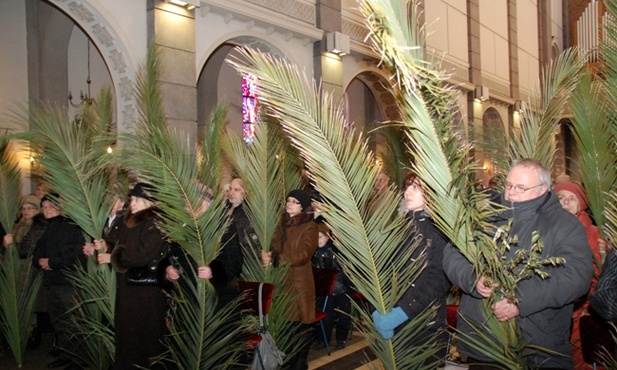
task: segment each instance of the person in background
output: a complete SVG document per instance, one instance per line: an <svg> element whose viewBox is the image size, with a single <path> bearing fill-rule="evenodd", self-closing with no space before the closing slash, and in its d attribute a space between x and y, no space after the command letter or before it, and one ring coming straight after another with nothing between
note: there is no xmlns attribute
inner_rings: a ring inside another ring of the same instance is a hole
<svg viewBox="0 0 617 370"><path fill-rule="evenodd" d="M122 194L116 194L115 198L104 228L102 238L100 239L95 239L92 243L86 242L83 247L83 255L90 256L96 255L98 265L99 264L109 264L111 261L111 253L115 245L111 242L107 243L105 240L113 229L117 230L124 217L125 211L125 206L127 199L126 195Z"/></svg>
<svg viewBox="0 0 617 370"><path fill-rule="evenodd" d="M506 226L511 222L510 237L516 237L517 243L512 245L502 258L509 261L522 251L529 251L532 247L532 236L536 231L542 239L543 246L540 258L555 257L565 258L566 263L553 266L546 266L543 270L551 276L543 278L536 274L517 283L515 301L504 298L491 305L492 313L498 321L503 322L514 319L523 336L524 341L534 347L523 350L528 362L527 369L573 369L571 348L569 344L570 326L574 302L588 291L593 273L592 256L582 224L572 215L563 209L556 195L550 191L551 185L550 171L533 159L522 159L513 163L507 175L500 203L507 208L499 213L493 221L494 227ZM485 300L491 297L496 286L484 276L478 276L473 266L454 246L448 245L444 251L443 268L451 282L459 287L462 292L456 329L468 336L479 336L474 328L480 328L482 335L492 336L484 324L487 318L484 310ZM469 369L500 369L486 353L463 341L458 341L457 352L470 357Z"/></svg>
<svg viewBox="0 0 617 370"><path fill-rule="evenodd" d="M3 243L4 247L8 247L10 244L15 243L19 246L19 252L20 258L24 259L28 257L28 255L32 253L32 249L26 248L22 248L21 243L22 240L27 234L34 222L35 217L39 214L40 206L40 199L33 195L27 195L23 198L19 216L16 223L14 225L12 231L3 237Z"/></svg>
<svg viewBox="0 0 617 370"><path fill-rule="evenodd" d="M168 244L163 234L156 226L160 219L151 192L151 186L139 182L129 192L130 202L129 209L117 228L112 229L105 240L107 252L115 246L111 252L111 263L116 272L116 299L114 323L115 331L115 352L114 369L131 369L137 366L148 368L164 368L163 364L151 365L151 359L165 352L163 341L166 330L165 314L168 308L165 294L159 285L128 285L125 273L131 268L137 268L148 265L168 252Z"/></svg>
<svg viewBox="0 0 617 370"><path fill-rule="evenodd" d="M290 268L288 275L290 285L294 287L295 295L295 301L290 302L295 306L291 309L296 315L290 319L299 323L298 340L302 343L302 347L295 357L288 361L290 370L304 370L309 368L307 360L311 342L307 336L313 333L312 329L315 318L315 290L311 263L311 259L318 245L318 232L317 225L313 220L311 205L311 199L308 193L298 188L288 193L286 200L286 208L272 241L270 253L262 250L261 256L263 265L277 267L282 264L287 264Z"/></svg>
<svg viewBox="0 0 617 370"><path fill-rule="evenodd" d="M592 219L586 211L588 207L586 200L587 198L583 188L575 182L563 181L555 184L554 191L557 195L562 206L565 210L577 217L584 227L587 236L587 240L591 249L594 259L594 274L587 294L576 302L572 318L572 332L570 338L573 353L574 369L593 369L593 365L585 363L582 350L580 338L580 320L582 316L589 315L589 304L588 297L593 291L598 282L600 274L600 269L598 268L601 264L602 258L599 248L599 243L601 239L600 233L597 227L593 223Z"/></svg>
<svg viewBox="0 0 617 370"><path fill-rule="evenodd" d="M374 310L372 317L379 332L384 339L389 339L409 320L417 316L427 309L436 308L436 318L408 345L413 346L423 345L430 338L436 336L438 349L434 357L426 360L425 365L443 366L446 354L446 346L448 338L446 312L446 297L451 285L443 270L442 264L444 247L448 244L445 238L434 224L431 218L421 179L414 174L407 174L403 180L404 198L405 209L407 210L406 217L409 223L407 234L401 247L401 253L415 247L410 259L405 265L409 266L425 253L425 267L415 281L400 285L407 288L393 309L389 312L382 314Z"/></svg>
<svg viewBox="0 0 617 370"><path fill-rule="evenodd" d="M312 258L312 267L319 269L335 270L338 271L334 287L333 295L329 297L325 310L327 316L323 321L327 341L329 342L332 335L332 329L336 321L336 350L345 348L348 334L351 327L351 300L349 296L351 289L350 282L338 262L336 255L337 251L330 237L330 228L324 223L318 223L318 247ZM318 334L317 350L325 347L319 328ZM319 306L320 310L324 306L320 302Z"/></svg>
<svg viewBox="0 0 617 370"><path fill-rule="evenodd" d="M45 183L41 181L42 182L38 182L35 188L35 191L33 195L40 199L41 199L46 195L49 193L49 189Z"/></svg>
<svg viewBox="0 0 617 370"><path fill-rule="evenodd" d="M65 273L75 268L78 263L85 267L85 258L81 252L84 241L83 231L70 220L61 215L59 207L56 203L58 196L54 194L48 194L41 200L41 207L45 218L49 220L48 226L37 242L33 255L32 264L43 271L43 285L41 289L47 292L49 314L57 337L57 346L60 350L57 359L47 365L49 369L64 367L68 369L81 369L78 365L72 362L66 355L65 351L74 351L77 346L73 339L66 324L67 320L67 314L74 305L74 288Z"/></svg>
<svg viewBox="0 0 617 370"><path fill-rule="evenodd" d="M230 183L227 193L227 200L228 214L231 218L232 223L233 223L238 234L238 239L243 252L254 251L254 255L245 255L245 258L258 258L260 248L258 245L257 237L244 208L244 200L246 195L246 191L244 185L243 180L239 178L234 178Z"/></svg>
<svg viewBox="0 0 617 370"><path fill-rule="evenodd" d="M238 279L242 271L243 263L243 256L234 223L230 223L222 237L220 243L221 247L217 256L208 266L198 266L190 256L186 255L185 251L177 243L171 244L170 258L173 262L166 266L166 279L175 282L179 280L183 271L196 270L198 278L209 280L215 288L218 297L217 308L220 309L239 296L240 293L238 283ZM201 207L197 210L195 218L206 211L211 204L212 200L212 190L203 186L201 193L203 199Z"/></svg>

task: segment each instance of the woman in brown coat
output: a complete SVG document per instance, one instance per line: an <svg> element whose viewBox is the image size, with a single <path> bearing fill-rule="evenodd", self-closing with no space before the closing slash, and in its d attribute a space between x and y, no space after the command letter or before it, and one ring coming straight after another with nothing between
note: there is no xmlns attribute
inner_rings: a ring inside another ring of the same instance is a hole
<svg viewBox="0 0 617 370"><path fill-rule="evenodd" d="M271 252L267 253L262 251L262 261L265 266L272 264L276 267L282 263L287 264L290 268L288 276L296 294L295 309L291 311L298 313L292 320L299 322L301 333L312 333L310 329L315 319L315 290L312 272L311 259L318 245L318 229L310 212L311 199L308 193L297 188L289 193L286 200L286 210L272 240ZM289 362L291 370L299 370L308 369L307 359L310 342L307 337L304 345L294 359Z"/></svg>

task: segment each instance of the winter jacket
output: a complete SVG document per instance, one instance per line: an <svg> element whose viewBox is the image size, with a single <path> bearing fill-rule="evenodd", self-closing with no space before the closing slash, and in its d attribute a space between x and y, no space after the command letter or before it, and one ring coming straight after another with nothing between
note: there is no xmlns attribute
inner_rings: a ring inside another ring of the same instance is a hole
<svg viewBox="0 0 617 370"><path fill-rule="evenodd" d="M298 321L305 324L313 324L315 317L315 290L312 271L311 259L318 245L318 232L317 225L313 222L311 214L303 212L290 218L285 214L274 235L272 242L273 263L275 267L282 262L290 265L289 276L290 282L295 289L297 295L292 312L297 313L296 317L291 317L291 321Z"/></svg>
<svg viewBox="0 0 617 370"><path fill-rule="evenodd" d="M37 214L33 219L32 224L27 232L19 243L19 254L21 259L25 259L34 252L37 243L39 239L45 231L49 222L42 214Z"/></svg>
<svg viewBox="0 0 617 370"><path fill-rule="evenodd" d="M557 197L551 191L537 198L519 203L510 203L501 198L501 203L510 208L491 221L497 226L505 225L509 219L513 220L510 235L518 236L518 243L512 246L504 257L511 260L519 249L529 250L531 246L532 231L537 231L543 242L542 258L553 257L561 257L567 260L565 264L542 268L551 275L545 279L535 275L518 283L516 291L519 313L516 321L527 343L552 352L547 352L530 349L526 352L529 362L529 368L541 368L571 369L573 366L569 340L571 319L574 301L588 291L593 273L591 252L583 226L575 217L563 209ZM447 246L444 252L444 270L452 282L461 288L463 293L459 309L459 315L465 318L458 320L458 329L468 335L477 336L467 321L481 329L485 319L482 312L483 299L475 289L477 277L472 266L455 247ZM458 347L459 352L482 361L491 362L486 355L461 341Z"/></svg>
<svg viewBox="0 0 617 370"><path fill-rule="evenodd" d="M49 258L48 264L51 269L43 271L43 286L71 285L65 273L75 267L79 263L85 266L86 259L82 251L85 240L82 230L70 220L63 216L57 216L50 219L47 228L38 240L33 253L32 263L35 267L40 269L39 259Z"/></svg>
<svg viewBox="0 0 617 370"><path fill-rule="evenodd" d="M335 270L338 272L333 291L333 295L345 294L351 291L351 283L347 276L344 273L335 254L339 252L330 238L323 247L317 248L312 258L312 266L321 269Z"/></svg>
<svg viewBox="0 0 617 370"><path fill-rule="evenodd" d="M212 278L210 282L216 290L218 297L218 308L221 308L234 299L239 296L238 279L242 271L243 265L243 256L234 224L230 224L221 238L219 253L216 258L210 262L209 266L212 272ZM198 266L194 259L178 244L174 243L171 247L170 258L170 262L176 268L180 268L187 277L196 276Z"/></svg>
<svg viewBox="0 0 617 370"><path fill-rule="evenodd" d="M111 255L111 263L116 272L116 301L114 314L115 338L115 354L114 369L125 369L134 368L133 364L149 368L161 368L164 366L149 367L149 358L163 353L166 349L162 343L166 330L165 316L168 307L165 295L160 286L132 285L127 285L124 273L130 268L148 265L159 255L166 252L168 248L168 243L156 225L159 219L156 209L149 208L133 214L128 211L121 223L113 223L118 227L112 227L105 240L109 243L108 248L114 246ZM159 282L165 272L159 269Z"/></svg>

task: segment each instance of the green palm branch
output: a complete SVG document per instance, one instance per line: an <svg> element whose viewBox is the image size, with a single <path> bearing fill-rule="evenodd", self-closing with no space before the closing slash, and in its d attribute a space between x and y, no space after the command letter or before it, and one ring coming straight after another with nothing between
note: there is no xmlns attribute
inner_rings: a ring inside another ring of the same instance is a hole
<svg viewBox="0 0 617 370"><path fill-rule="evenodd" d="M16 216L20 210L21 190L21 172L19 168L19 161L15 156L13 145L7 136L0 136L0 224L7 233L11 232Z"/></svg>
<svg viewBox="0 0 617 370"><path fill-rule="evenodd" d="M373 130L369 133L371 139L380 134L385 140L385 147L381 155L383 163L382 167L388 176L401 192L402 181L408 168L413 162L413 158L410 151L407 150L409 144L406 140L406 136L400 124L401 123L388 123L380 126Z"/></svg>
<svg viewBox="0 0 617 370"><path fill-rule="evenodd" d="M61 193L58 201L64 214L76 224L91 238L100 238L112 204L110 164L113 158L105 151L114 140L110 131L111 119L111 94L109 88L103 88L99 97L93 104L83 106L76 120L69 123L65 110L48 107L30 107L29 113L30 131L22 136L30 141L32 151L37 153L40 163L44 169L41 176L53 191ZM81 350L72 354L84 362L95 365L109 364L113 356L113 310L115 298L115 285L111 272L107 266L99 266L94 263L94 257L89 257L90 268L71 278L77 294L81 299L68 317L68 323L81 344ZM93 327L100 330L92 332Z"/></svg>
<svg viewBox="0 0 617 370"><path fill-rule="evenodd" d="M24 365L27 340L37 294L41 284L41 274L32 268L30 256L25 260L20 260L18 249L15 243L5 247L0 259L0 332L6 339L17 364L20 367ZM19 209L21 196L20 192L21 186L19 165L13 151L13 146L5 135L0 140L0 222L7 232L11 232L15 217Z"/></svg>
<svg viewBox="0 0 617 370"><path fill-rule="evenodd" d="M398 195L392 186L384 195L383 202L369 215L367 211L367 205L377 174L372 154L368 149L366 141L344 140L353 135L353 128L346 122L340 104L335 104L331 96L318 87L286 61L278 60L255 51L241 50L242 59L248 62L232 61L232 65L240 71L255 74L260 82L262 102L280 122L304 160L309 176L324 199L322 206L323 214L335 237L334 241L340 251L340 261L347 275L372 306L383 313L391 310L402 294L398 282L411 280L421 270L421 263L417 263L413 268L403 268L413 250L399 251L407 226L403 216L390 217L395 214L398 203ZM411 349L407 346L395 347L394 343L403 343L411 339L406 330L399 331L393 340L385 340L376 332L371 319L366 319L363 333L374 351L386 368L393 369L399 368L400 363L413 363L417 366L422 366L420 360L409 357ZM409 325L413 327L419 325L418 318L414 318Z"/></svg>
<svg viewBox="0 0 617 370"><path fill-rule="evenodd" d="M109 265L97 265L95 258L88 258L88 264L86 268L79 266L74 270L67 272L68 277L76 289L75 305L70 312L69 319L71 334L75 338L76 348L70 350L71 356L78 359L81 363L92 369L106 369L113 365L115 353L114 328L114 318L116 289L116 275Z"/></svg>
<svg viewBox="0 0 617 370"><path fill-rule="evenodd" d="M199 174L210 170L200 171L196 152L183 141L177 140L166 125L158 83L159 69L158 54L155 46L150 46L147 60L137 79L137 90L140 118L134 134L124 137L125 146L121 151L122 163L126 168L135 169L139 178L153 185L161 218L159 226L165 235L180 246L190 260L200 266L208 265L216 257L221 246L221 238L226 228L226 220L222 198L215 192L215 199L205 212L199 213L203 200L203 186ZM243 347L239 343L242 326L229 327L229 323L233 322L234 302L220 312L214 312L217 299L210 282L197 278L196 271L183 271L181 282L175 285L175 292L172 296L174 306L169 324L170 332L167 343L170 353L158 360L167 361L170 357L180 369L213 369L227 366L215 361L225 358L225 363L236 362ZM210 155L208 164L214 169L221 168L215 157ZM217 138L205 138L204 143Z"/></svg>
<svg viewBox="0 0 617 370"><path fill-rule="evenodd" d="M50 107L39 107L31 106L28 111L24 108L23 119L30 122L30 131L18 136L30 141L31 150L36 153L41 165L44 169L42 177L52 190L60 194L59 204L64 214L68 217L92 238L99 238L103 231L107 217L111 208L111 198L107 191L110 186L110 177L107 169L112 157L106 153L107 148L114 140L109 131L111 120L111 91L107 88L101 91L100 97L92 107L85 106L80 119L70 122L64 110Z"/></svg>
<svg viewBox="0 0 617 370"><path fill-rule="evenodd" d="M228 109L227 105L218 105L211 115L200 145L199 156L199 178L202 179L203 184L218 191L220 179L222 158L222 148L221 139L224 135L226 124L225 120L227 115Z"/></svg>
<svg viewBox="0 0 617 370"><path fill-rule="evenodd" d="M554 136L569 99L576 88L585 64L585 59L577 48L569 48L562 53L543 70L541 82L541 91L534 90L533 100L523 106L520 125L520 136L513 132L509 134L510 144L505 163L498 164L506 169L513 160L523 158L532 158L539 161L547 168L553 168L555 148Z"/></svg>
<svg viewBox="0 0 617 370"><path fill-rule="evenodd" d="M476 192L472 174L478 166L469 160L471 144L464 145L458 139L450 123L456 114L456 93L445 82L446 76L438 65L423 60L424 30L416 26L416 4L412 1L403 6L397 1L379 0L371 1L367 0L360 4L366 18L374 48L380 55L395 82L393 89L398 100L414 160L413 169L425 183L428 202L434 219L441 230L473 265L478 274L490 276L504 288L501 294L507 297L513 292L516 279L512 275L512 270L502 263L495 241L489 238L485 233L493 228L485 221L499 209L489 204L485 194ZM522 337L508 328L512 323L498 323L487 306L485 313L491 339L502 348L526 348ZM525 359L522 350L514 352L503 350L494 352L494 361L505 366L516 364L516 368L524 368ZM549 113L559 110L556 102L550 101L545 105ZM534 140L531 147L536 152Z"/></svg>
<svg viewBox="0 0 617 370"><path fill-rule="evenodd" d="M614 115L608 104L606 86L599 80L594 80L590 72L586 72L581 79L580 83L570 102L571 120L575 139L581 179L586 192L588 204L597 225L604 233L604 226L608 221L605 215L605 210L607 202L607 194L614 190L617 183L617 150L616 137L612 135L611 125L615 124L610 118Z"/></svg>
<svg viewBox="0 0 617 370"><path fill-rule="evenodd" d="M274 268L262 266L260 249L269 251L272 238L281 219L284 207L283 202L288 191L300 187L301 181L301 168L297 165L298 159L284 135L278 122L270 117L262 115L258 124L256 138L248 147L239 135L228 133L224 142L225 151L232 162L235 171L243 180L246 192L244 208L254 230L257 240L252 240L250 245L244 245L244 261L242 279L250 281L268 282L274 284L275 289L269 316L269 329L279 348L287 354L286 359L290 359L299 348L298 338L293 335L298 331L294 328L296 324L289 319L294 312L289 311L290 303L295 299L293 286L287 283L288 266Z"/></svg>

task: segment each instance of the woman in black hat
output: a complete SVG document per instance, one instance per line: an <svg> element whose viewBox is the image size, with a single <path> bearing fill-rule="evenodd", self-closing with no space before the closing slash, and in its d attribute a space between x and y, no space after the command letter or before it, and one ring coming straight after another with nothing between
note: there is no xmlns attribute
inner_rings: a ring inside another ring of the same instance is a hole
<svg viewBox="0 0 617 370"><path fill-rule="evenodd" d="M108 250L113 248L111 255L111 263L117 274L115 316L115 354L114 369L133 369L136 365L146 368L151 368L150 359L163 353L165 349L162 343L166 330L165 315L167 308L166 297L159 285L131 285L127 283L127 271L148 265L166 255L168 248L167 242L156 224L159 218L148 184L139 183L129 192L130 206L119 226L111 230L106 239Z"/></svg>
<svg viewBox="0 0 617 370"><path fill-rule="evenodd" d="M309 332L315 319L315 290L312 271L311 259L318 246L318 230L317 225L313 220L310 195L301 189L291 190L286 199L286 208L281 221L274 235L271 245L271 251L267 253L262 250L262 261L265 266L272 265L276 267L281 263L289 264L290 270L288 276L291 284L295 289L296 296L292 312L296 313L296 317L290 319L301 323L300 331L304 333ZM299 352L289 363L292 370L302 370L308 368L307 360L310 343L306 337L306 342Z"/></svg>

